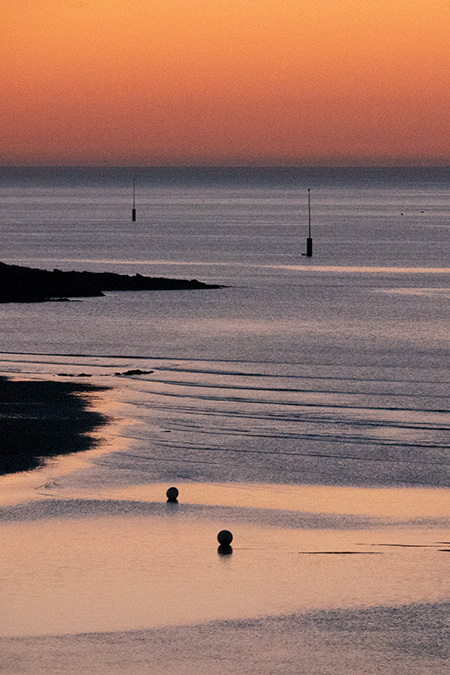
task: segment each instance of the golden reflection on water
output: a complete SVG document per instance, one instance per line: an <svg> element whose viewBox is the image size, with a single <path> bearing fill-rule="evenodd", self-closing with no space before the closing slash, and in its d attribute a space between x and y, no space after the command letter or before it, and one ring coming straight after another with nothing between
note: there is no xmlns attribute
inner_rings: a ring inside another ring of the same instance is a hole
<svg viewBox="0 0 450 675"><path fill-rule="evenodd" d="M417 518L435 518L450 517L450 489L441 488L365 488L335 486L254 484L230 484L176 483L180 491L179 501L188 504L243 507L326 514L369 516L399 520L409 520ZM158 502L164 499L168 484L149 484L129 487L117 490L109 490L101 495L112 499L154 501Z"/></svg>
<svg viewBox="0 0 450 675"><path fill-rule="evenodd" d="M159 265L182 266L211 267L235 267L296 270L306 272L311 271L341 273L386 273L409 274L450 274L450 267L424 267L372 266L326 265L316 265L306 258L302 265L266 264L259 264L246 261L228 261L224 262L218 261L187 260L153 259L146 258L122 261L108 258L33 258L34 262L49 263L75 262L79 264L97 264L132 265ZM13 259L4 259L4 262L12 262L16 264L27 263L28 260Z"/></svg>
<svg viewBox="0 0 450 675"><path fill-rule="evenodd" d="M450 541L450 532L438 530L375 530L369 531L293 530L211 520L202 522L173 513L162 517L118 517L1 524L2 613L0 619L0 636L16 636L125 630L197 623L217 619L253 617L319 608L354 607L440 600L448 598L448 554L440 551L438 541ZM233 555L218 556L216 534L224 525L234 532ZM414 544L426 547L382 547L382 543Z"/></svg>
<svg viewBox="0 0 450 675"><path fill-rule="evenodd" d="M406 287L404 288L382 288L374 289L373 292L385 294L391 294L411 296L433 297L450 298L450 288L418 288L414 287L410 288Z"/></svg>
<svg viewBox="0 0 450 675"><path fill-rule="evenodd" d="M265 265L262 267L271 268L288 269L302 271L311 271L341 273L378 273L401 274L450 274L450 267L400 267L394 266L390 267L376 266L330 266L308 265Z"/></svg>

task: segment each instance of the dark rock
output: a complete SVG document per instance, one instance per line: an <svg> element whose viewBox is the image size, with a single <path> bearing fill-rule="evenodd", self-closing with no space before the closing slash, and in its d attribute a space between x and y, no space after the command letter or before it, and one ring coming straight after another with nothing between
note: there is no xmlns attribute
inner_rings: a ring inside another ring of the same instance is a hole
<svg viewBox="0 0 450 675"><path fill-rule="evenodd" d="M123 372L115 372L116 376L121 376L123 377L128 376L143 375L150 374L154 372L153 370L147 371L146 371L139 369L133 369Z"/></svg>
<svg viewBox="0 0 450 675"><path fill-rule="evenodd" d="M139 291L208 289L221 288L217 285L210 285L194 280L171 279L156 277L146 277L139 274L132 276L113 273L104 273L55 270L51 271L6 264L0 262L0 302L41 302L53 300L63 301L75 297L94 297L103 296L105 291Z"/></svg>

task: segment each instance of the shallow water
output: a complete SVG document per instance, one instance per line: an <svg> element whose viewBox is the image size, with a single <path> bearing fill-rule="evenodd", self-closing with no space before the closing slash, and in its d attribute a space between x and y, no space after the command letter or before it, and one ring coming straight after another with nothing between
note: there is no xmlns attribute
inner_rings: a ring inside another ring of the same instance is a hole
<svg viewBox="0 0 450 675"><path fill-rule="evenodd" d="M109 450L120 449L94 459L85 472L66 479L92 488L166 481L273 483L291 484L448 486L450 481L449 444L448 373L437 369L422 369L415 380L410 368L341 367L262 362L119 357L72 357L2 354L2 369L11 375L84 381L112 388L112 393L99 398L105 402L100 408L117 422L109 431ZM131 369L139 369L143 375L123 375Z"/></svg>
<svg viewBox="0 0 450 675"><path fill-rule="evenodd" d="M0 528L8 545L2 549L3 599L2 650L6 655L2 673L75 672L83 649L86 672L148 673L149 659L135 645L147 645L155 659L152 672L164 672L172 662L184 665L184 672L299 672L299 659L307 653L305 672L444 672L445 650L439 649L448 596L448 554L450 506L448 330L450 285L448 170L413 171L130 171L2 171L0 177L0 241L3 261L46 268L103 270L191 278L227 285L218 291L115 293L78 302L0 306L0 373L11 376L85 381L111 388L93 398L93 405L112 416L99 449L50 461L40 472L1 478ZM312 187L314 258L305 259L306 187ZM215 535L224 526L235 533L233 556L218 557ZM167 510L164 493L169 484L181 487L179 509ZM131 178L137 174L138 222L130 222ZM214 640L238 655L233 663L222 661ZM298 630L309 636L298 643Z"/></svg>
<svg viewBox="0 0 450 675"><path fill-rule="evenodd" d="M235 619L287 614L302 611L370 606L393 606L425 602L441 602L448 599L448 583L443 582L448 572L448 557L439 541L448 536L449 530L397 530L388 528L367 532L332 529L291 529L264 526L263 522L245 523L230 515L226 517L211 506L208 516L198 517L181 508L177 515L138 516L52 519L35 522L1 526L1 534L8 542L8 551L1 556L3 582L1 636L22 636L107 632L198 624L219 619ZM216 535L225 520L234 532L233 554L218 556Z"/></svg>

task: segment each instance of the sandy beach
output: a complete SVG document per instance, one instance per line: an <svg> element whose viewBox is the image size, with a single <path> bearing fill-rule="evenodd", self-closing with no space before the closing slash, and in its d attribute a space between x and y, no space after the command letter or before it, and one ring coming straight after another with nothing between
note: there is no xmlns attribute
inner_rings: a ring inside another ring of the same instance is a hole
<svg viewBox="0 0 450 675"><path fill-rule="evenodd" d="M1 477L3 502L0 511L2 590L2 617L0 623L1 673L74 673L115 674L166 673L169 668L188 674L231 673L361 673L444 673L448 664L448 574L450 542L450 503L448 489L342 487L179 482L179 503L166 503L166 484L146 484L95 491L64 486L77 463L86 463L103 451L100 445L87 452L54 458L35 471ZM101 416L102 399L114 394L77 383L12 382L2 381L2 407L8 411L20 400L23 416L39 394L40 409L55 412L55 396L63 402L64 416L56 415L61 426L72 416L65 448L77 446L74 438L106 421L108 406ZM234 533L231 555L218 555L216 533L225 527ZM95 410L87 410L86 392L95 393ZM20 424L15 429L15 439L20 439ZM108 426L99 429L107 437Z"/></svg>

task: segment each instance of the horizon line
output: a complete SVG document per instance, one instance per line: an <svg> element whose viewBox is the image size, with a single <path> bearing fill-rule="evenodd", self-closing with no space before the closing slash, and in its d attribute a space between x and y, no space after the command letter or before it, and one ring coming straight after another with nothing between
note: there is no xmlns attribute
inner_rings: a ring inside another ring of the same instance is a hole
<svg viewBox="0 0 450 675"><path fill-rule="evenodd" d="M0 170L7 169L121 169L191 169L250 170L255 169L259 170L264 169L271 170L275 169L292 170L335 169L441 169L450 168L450 160L445 163L421 164L328 164L312 164L308 165L304 164L0 164Z"/></svg>

